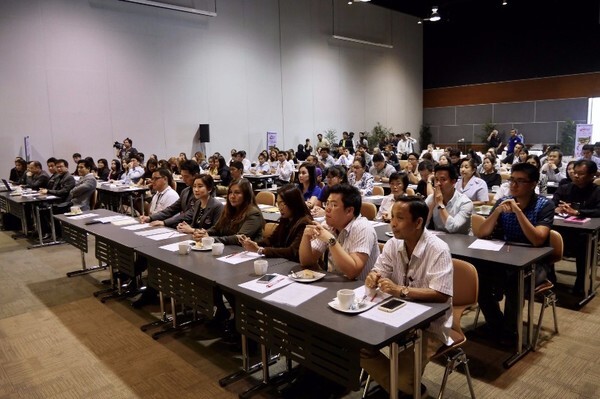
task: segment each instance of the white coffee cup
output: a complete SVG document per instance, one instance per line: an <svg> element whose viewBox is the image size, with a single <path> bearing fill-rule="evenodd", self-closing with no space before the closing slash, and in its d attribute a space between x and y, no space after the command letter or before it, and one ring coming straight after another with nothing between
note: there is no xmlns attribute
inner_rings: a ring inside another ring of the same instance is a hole
<svg viewBox="0 0 600 399"><path fill-rule="evenodd" d="M267 273L268 267L268 261L263 259L259 259L254 261L254 268L255 274L261 276Z"/></svg>
<svg viewBox="0 0 600 399"><path fill-rule="evenodd" d="M212 248L213 245L215 240L214 239L213 237L203 237L202 240L202 244L203 248L208 249Z"/></svg>
<svg viewBox="0 0 600 399"><path fill-rule="evenodd" d="M183 242L179 243L178 250L180 255L185 255L189 253L191 249L189 242L185 241L187 242Z"/></svg>
<svg viewBox="0 0 600 399"><path fill-rule="evenodd" d="M224 250L224 244L222 243L216 243L212 244L212 253L215 257L216 256L222 255L222 254Z"/></svg>
<svg viewBox="0 0 600 399"><path fill-rule="evenodd" d="M489 213L491 211L492 207L493 206L487 205L482 205L481 208L481 212L484 213Z"/></svg>
<svg viewBox="0 0 600 399"><path fill-rule="evenodd" d="M75 205L70 207L70 212L73 214L78 214L82 213L80 206Z"/></svg>
<svg viewBox="0 0 600 399"><path fill-rule="evenodd" d="M349 289L342 289L337 291L337 298L340 309L346 310L350 309L351 306L354 301L355 297L355 293L353 290Z"/></svg>

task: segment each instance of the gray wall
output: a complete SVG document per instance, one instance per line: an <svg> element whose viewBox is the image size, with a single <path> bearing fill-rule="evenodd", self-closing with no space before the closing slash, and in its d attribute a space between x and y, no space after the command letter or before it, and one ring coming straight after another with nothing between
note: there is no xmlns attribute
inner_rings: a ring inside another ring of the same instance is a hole
<svg viewBox="0 0 600 399"><path fill-rule="evenodd" d="M190 153L197 147L194 136L199 123L210 123L211 142L205 147L208 153L216 151L227 153L231 147L246 149L252 159L265 145L265 131L278 131L280 147L290 148L326 129L349 130L370 130L378 121L396 131L417 131L422 121L422 29L414 18L367 4L353 4L349 10L345 1L303 0L218 0L217 17L195 16L109 0L1 0L0 10L0 172L6 175L15 155L23 154L23 136L30 135L34 159L44 160L51 155L70 159L72 152L80 152L85 156L112 158L112 142L129 136L140 151L166 157L184 151ZM351 44L332 39L334 16L341 33L365 40L393 43L393 49Z"/></svg>
<svg viewBox="0 0 600 399"><path fill-rule="evenodd" d="M577 123L586 123L588 110L588 98L577 98L575 99L534 101L513 103L500 103L466 106L456 106L424 109L423 123L430 125L434 142L452 144L463 138L468 142L481 143L480 135L484 134L482 129L484 124L490 122L495 124L500 133L505 133L505 140L508 136L508 131L515 127L524 135L526 144L550 144L559 143L562 126L567 119L573 120Z"/></svg>

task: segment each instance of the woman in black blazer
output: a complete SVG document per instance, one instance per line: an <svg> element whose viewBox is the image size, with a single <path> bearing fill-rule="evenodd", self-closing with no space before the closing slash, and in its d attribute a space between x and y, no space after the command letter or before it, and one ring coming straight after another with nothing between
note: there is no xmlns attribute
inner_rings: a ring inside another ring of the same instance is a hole
<svg viewBox="0 0 600 399"><path fill-rule="evenodd" d="M184 221L178 224L177 229L181 233L193 234L196 230L203 229L208 229L214 226L222 213L223 208L223 204L214 198L212 194L215 187L213 178L208 174L195 175L192 190L195 198L194 213L191 225Z"/></svg>

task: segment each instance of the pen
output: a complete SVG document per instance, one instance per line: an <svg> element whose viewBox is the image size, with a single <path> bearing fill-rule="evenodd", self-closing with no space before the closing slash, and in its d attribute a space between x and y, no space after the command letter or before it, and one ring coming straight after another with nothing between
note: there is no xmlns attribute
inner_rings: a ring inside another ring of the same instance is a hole
<svg viewBox="0 0 600 399"><path fill-rule="evenodd" d="M231 254L226 256L225 258L229 258L234 256L243 254L249 251L243 251L241 252L235 252Z"/></svg>
<svg viewBox="0 0 600 399"><path fill-rule="evenodd" d="M267 288L269 288L275 285L285 279L285 277L282 277L278 279L273 282L266 285Z"/></svg>

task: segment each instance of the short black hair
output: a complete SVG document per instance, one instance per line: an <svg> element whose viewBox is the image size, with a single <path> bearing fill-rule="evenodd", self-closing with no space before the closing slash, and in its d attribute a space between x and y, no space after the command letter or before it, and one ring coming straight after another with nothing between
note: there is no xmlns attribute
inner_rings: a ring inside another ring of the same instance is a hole
<svg viewBox="0 0 600 399"><path fill-rule="evenodd" d="M68 166L68 161L64 159L57 159L55 163L56 164L62 163L68 168L69 164Z"/></svg>
<svg viewBox="0 0 600 399"><path fill-rule="evenodd" d="M362 203L362 198L359 189L351 185L346 183L341 183L333 186L329 188L329 194L341 194L342 198L342 202L345 208L352 207L354 208L354 216L358 217L360 214Z"/></svg>
<svg viewBox="0 0 600 399"><path fill-rule="evenodd" d="M199 169L199 164L195 161L191 159L190 159L181 163L179 167L180 171L184 170L188 171L191 175L194 175L199 174L200 168Z"/></svg>
<svg viewBox="0 0 600 399"><path fill-rule="evenodd" d="M582 159L576 161L573 166L574 168L577 167L584 165L588 168L587 169L588 174L596 174L598 169L596 163L592 161L584 159Z"/></svg>
<svg viewBox="0 0 600 399"><path fill-rule="evenodd" d="M456 149L451 149L448 153L448 157L459 157L460 159L461 154L460 150Z"/></svg>
<svg viewBox="0 0 600 399"><path fill-rule="evenodd" d="M378 154L373 155L372 160L373 163L378 162L386 161L385 160L385 159L381 153L376 153Z"/></svg>
<svg viewBox="0 0 600 399"><path fill-rule="evenodd" d="M80 153L75 153L71 156L74 158L80 158L82 157Z"/></svg>
<svg viewBox="0 0 600 399"><path fill-rule="evenodd" d="M594 145L592 144L586 144L582 147L582 151L589 151L593 152L594 150Z"/></svg>
<svg viewBox="0 0 600 399"><path fill-rule="evenodd" d="M48 158L46 163L48 164L51 163L56 163L57 159L55 157L52 157Z"/></svg>
<svg viewBox="0 0 600 399"><path fill-rule="evenodd" d="M233 167L243 172L244 168L244 166L242 162L240 161L231 161L229 165L230 168ZM238 153L239 155L239 152Z"/></svg>
<svg viewBox="0 0 600 399"><path fill-rule="evenodd" d="M326 177L332 176L333 177L337 177L341 179L343 183L347 183L347 175L346 170L343 166L339 165L335 165L330 167L327 169Z"/></svg>
<svg viewBox="0 0 600 399"><path fill-rule="evenodd" d="M397 180L401 181L403 185L403 191L407 191L409 184L408 174L404 172L394 172L390 175L389 179L389 183L390 183Z"/></svg>
<svg viewBox="0 0 600 399"><path fill-rule="evenodd" d="M438 172L439 171L447 171L449 176L450 180L456 181L458 178L458 174L456 168L452 165L438 165L440 164L436 165L434 169L434 173Z"/></svg>
<svg viewBox="0 0 600 399"><path fill-rule="evenodd" d="M511 169L511 173L514 172L523 172L527 175L529 180L535 181L539 181L539 178L540 174L539 169L535 166L531 164L524 162L522 163L518 163L513 165Z"/></svg>
<svg viewBox="0 0 600 399"><path fill-rule="evenodd" d="M91 171L93 167L93 164L89 159L85 158L81 158L77 163L77 165L82 164L84 164L85 168L89 169Z"/></svg>
<svg viewBox="0 0 600 399"><path fill-rule="evenodd" d="M421 161L418 165L418 171L428 170L428 171L432 172L434 168L434 164L431 161L427 160L423 160L425 161Z"/></svg>
<svg viewBox="0 0 600 399"><path fill-rule="evenodd" d="M159 173L161 177L166 177L168 186L172 186L173 184L173 180L172 173L166 168L159 168L155 170L151 173Z"/></svg>
<svg viewBox="0 0 600 399"><path fill-rule="evenodd" d="M409 207L409 211L412 217L412 220L415 221L419 218L422 218L423 222L422 227L424 230L428 216L429 212L429 208L425 202L421 197L415 196L404 196L395 201L398 202L407 203Z"/></svg>

